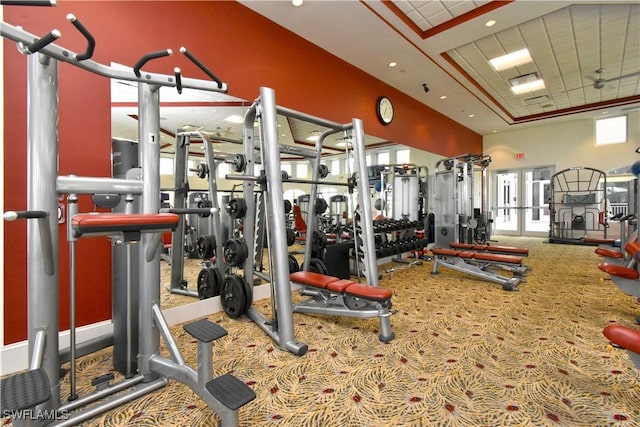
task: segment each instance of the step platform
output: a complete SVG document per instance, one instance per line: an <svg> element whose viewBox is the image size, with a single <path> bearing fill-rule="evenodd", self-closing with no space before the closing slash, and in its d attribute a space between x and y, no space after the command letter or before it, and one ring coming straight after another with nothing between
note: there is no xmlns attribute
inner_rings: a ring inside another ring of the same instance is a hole
<svg viewBox="0 0 640 427"><path fill-rule="evenodd" d="M2 379L0 383L0 409L3 413L6 411L18 411L28 409L45 402L50 399L50 384L47 376L44 370L40 369L30 370Z"/></svg>
<svg viewBox="0 0 640 427"><path fill-rule="evenodd" d="M220 326L206 319L203 319L184 325L183 329L198 341L206 343L214 341L227 335L228 332Z"/></svg>
<svg viewBox="0 0 640 427"><path fill-rule="evenodd" d="M225 374L207 382L205 387L218 401L226 407L232 410L236 410L255 399L256 395L252 389L242 381L230 374Z"/></svg>

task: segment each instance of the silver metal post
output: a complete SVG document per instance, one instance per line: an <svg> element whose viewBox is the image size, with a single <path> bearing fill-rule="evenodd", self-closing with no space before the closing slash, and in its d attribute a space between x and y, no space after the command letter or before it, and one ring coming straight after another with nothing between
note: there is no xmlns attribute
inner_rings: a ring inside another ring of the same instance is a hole
<svg viewBox="0 0 640 427"><path fill-rule="evenodd" d="M179 209L186 208L186 200L188 196L187 188L188 188L187 168L188 156L188 150L190 142L190 136L177 135L176 138L174 177L174 208ZM184 247L186 220L186 215L180 215L178 225L172 235L170 287L171 292L183 289L184 277Z"/></svg>
<svg viewBox="0 0 640 427"><path fill-rule="evenodd" d="M33 54L28 57L28 137L27 160L28 173L27 182L27 210L41 210L49 213L52 248L58 248L58 227L56 214L58 205L56 186L58 151L58 135L57 131L58 113L58 66L57 61L41 54ZM43 410L54 409L59 406L60 390L58 345L58 301L59 297L58 284L58 253L54 250L52 254L54 271L51 275L46 273L44 264L43 237L36 221L27 221L28 281L28 327L29 355L33 357L37 332L44 329L46 335L42 366L49 378L51 399L37 408Z"/></svg>
<svg viewBox="0 0 640 427"><path fill-rule="evenodd" d="M159 144L160 140L159 87L151 84L139 84L138 98L139 106L139 161L142 171L143 190L141 204L141 212L147 214L157 213L160 205L160 188L159 167L160 155ZM160 304L160 252L158 248L153 259L147 262L145 255L149 246L153 244L153 233L142 233L139 246L139 331L139 371L145 378L145 382L155 379L158 375L151 371L149 364L150 357L159 351L160 338L158 328L154 327L152 307Z"/></svg>
<svg viewBox="0 0 640 427"><path fill-rule="evenodd" d="M216 266L222 273L224 270L224 264L222 255L224 242L222 235L222 229L220 213L220 208L217 193L217 166L212 143L204 134L198 133L200 136L205 149L205 156L207 164L209 168L208 181L208 191L209 199L212 204L212 213L209 218L210 229L211 229L216 238Z"/></svg>
<svg viewBox="0 0 640 427"><path fill-rule="evenodd" d="M71 225L73 216L78 213L77 195L72 193L68 195L67 214L67 239L69 243L69 321L70 343L69 347L70 351L70 392L69 401L77 399L76 384L76 310L76 242L77 238L74 235Z"/></svg>

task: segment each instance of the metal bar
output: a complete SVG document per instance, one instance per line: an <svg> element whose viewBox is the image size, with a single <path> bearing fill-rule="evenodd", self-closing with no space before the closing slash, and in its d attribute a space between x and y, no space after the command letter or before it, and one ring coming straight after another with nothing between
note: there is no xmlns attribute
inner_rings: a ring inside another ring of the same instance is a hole
<svg viewBox="0 0 640 427"><path fill-rule="evenodd" d="M59 176L56 181L55 177L53 182L56 182L56 191L61 194L74 193L79 194L110 193L139 195L143 193L143 182L131 180L111 178L88 177L66 176Z"/></svg>
<svg viewBox="0 0 640 427"><path fill-rule="evenodd" d="M318 125L330 128L337 131L349 129L352 127L352 123L342 124L324 119L305 113L286 108L285 107L277 106L276 109L277 114L280 114L285 116L294 118Z"/></svg>
<svg viewBox="0 0 640 427"><path fill-rule="evenodd" d="M185 135L178 135L176 138L175 159L174 180L175 189L174 196L174 208L178 210L185 208L188 195L188 188L187 167L188 157L187 153L190 142L190 137ZM184 247L186 218L180 215L178 224L172 235L171 266L170 289L172 293L183 288L184 278Z"/></svg>
<svg viewBox="0 0 640 427"><path fill-rule="evenodd" d="M152 307L152 310L155 322L155 326L160 330L160 332L164 339L168 350L176 364L181 365L185 365L185 362L176 343L171 334L169 326L164 318L160 309L158 305L154 304Z"/></svg>
<svg viewBox="0 0 640 427"><path fill-rule="evenodd" d="M58 116L58 62L39 54L33 54L28 59L28 100L27 189L27 211L41 210L49 213L48 218L51 234L51 247L58 248L58 230L57 217L58 199L56 189L56 178L58 174L58 134L57 130ZM43 238L40 227L33 221L28 221L27 225L28 337L30 358L35 352L36 336L40 330L45 331L45 343L42 360L42 367L49 377L51 400L38 406L37 409L48 410L59 407L60 389L58 349L59 312L58 305L59 295L58 254L55 250L51 255L55 271L51 274L47 274L44 263Z"/></svg>
<svg viewBox="0 0 640 427"><path fill-rule="evenodd" d="M114 79L130 81L161 86L176 87L176 84L174 75L168 75L144 72L139 79L132 71L119 69L115 69L91 60L77 61L75 52L69 50L61 47L55 44L49 44L38 51L42 54L60 61L72 64L95 74ZM13 26L5 22L0 22L0 35L16 42L28 45L40 37L23 30L18 27ZM181 79L182 87L217 92L227 92L227 85L223 83L221 88L214 82L182 77Z"/></svg>
<svg viewBox="0 0 640 427"><path fill-rule="evenodd" d="M44 355L44 351L46 342L46 336L44 330L38 330L35 335L33 346L33 353L31 355L31 359L29 367L30 370L33 370L41 368Z"/></svg>
<svg viewBox="0 0 640 427"><path fill-rule="evenodd" d="M142 181L144 185L141 201L141 213L158 213L160 198L159 160L160 156L159 144L160 140L159 86L148 84L140 84L138 90L139 116L139 141L138 145L140 164L142 171ZM159 352L160 342L159 330L153 325L153 307L160 304L160 251L158 247L154 258L150 261L146 261L147 248L153 245L153 233L142 233L139 246L139 272L140 276L139 285L139 350L138 360L140 373L145 376L145 381L151 381L158 376L150 370L149 360L153 355Z"/></svg>

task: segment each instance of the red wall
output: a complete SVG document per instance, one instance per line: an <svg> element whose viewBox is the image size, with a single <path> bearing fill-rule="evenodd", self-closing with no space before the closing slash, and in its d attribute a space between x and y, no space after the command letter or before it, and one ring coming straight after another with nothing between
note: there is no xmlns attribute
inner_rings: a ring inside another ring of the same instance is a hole
<svg viewBox="0 0 640 427"><path fill-rule="evenodd" d="M59 1L56 8L4 7L4 20L35 34L45 34L53 28L61 29L63 35L58 44L78 52L84 51L85 41L65 19L66 13L73 12L92 33L97 43L93 59L106 65L111 61L132 65L145 53L168 48L178 52L179 47L185 46L229 86L229 95L254 100L261 85L275 89L277 104L337 122L349 122L354 116L363 119L366 133L406 145L448 156L481 151L481 136L460 125L235 2L186 2ZM110 98L109 81L66 64L60 64L60 109L59 113L60 173L90 176L110 176ZM26 58L17 52L14 43L4 40L4 66L5 114L4 149L5 209L24 209L26 205ZM88 239L78 242L78 324L83 325L110 318L110 246L106 239ZM4 308L5 344L26 339L26 224L19 221L5 224L5 247ZM68 253L64 226L60 226L60 329L68 328ZM171 74L174 66L180 66L187 77L206 78L203 73L180 54L148 63L145 70ZM375 100L382 94L392 97L395 109L394 123L386 127L378 124L374 108ZM84 200L80 209L92 210L90 202Z"/></svg>

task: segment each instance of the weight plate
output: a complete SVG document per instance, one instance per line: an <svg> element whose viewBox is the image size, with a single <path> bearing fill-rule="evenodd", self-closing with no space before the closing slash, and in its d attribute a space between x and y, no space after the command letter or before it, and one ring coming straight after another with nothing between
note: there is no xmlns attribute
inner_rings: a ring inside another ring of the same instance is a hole
<svg viewBox="0 0 640 427"><path fill-rule="evenodd" d="M287 246L291 246L296 243L295 242L296 235L294 230L289 228L286 229Z"/></svg>
<svg viewBox="0 0 640 427"><path fill-rule="evenodd" d="M234 318L238 318L247 311L251 304L252 290L242 276L232 275L225 278L223 284L221 294L221 305L229 317Z"/></svg>
<svg viewBox="0 0 640 427"><path fill-rule="evenodd" d="M242 266L248 255L248 249L246 244L243 239L231 239L224 243L223 252L224 250L223 257L224 261L228 266L238 267Z"/></svg>
<svg viewBox="0 0 640 427"><path fill-rule="evenodd" d="M241 198L234 198L229 201L226 210L230 217L235 218L241 218L245 216L247 206L245 200Z"/></svg>
<svg viewBox="0 0 640 427"><path fill-rule="evenodd" d="M219 286L220 286L216 276L216 272L211 268L205 268L200 271L198 276L197 283L197 289L198 295L200 299L205 299L213 297L219 295L220 291Z"/></svg>
<svg viewBox="0 0 640 427"><path fill-rule="evenodd" d="M317 258L312 258L309 262L309 271L325 275L328 275L328 271L326 266L323 261Z"/></svg>
<svg viewBox="0 0 640 427"><path fill-rule="evenodd" d="M292 204L289 200L285 199L284 202L284 210L285 214L287 214L291 212L292 208Z"/></svg>
<svg viewBox="0 0 640 427"><path fill-rule="evenodd" d="M328 206L327 202L322 198L318 198L316 199L315 210L316 214L320 215L324 213L327 210Z"/></svg>
<svg viewBox="0 0 640 427"><path fill-rule="evenodd" d="M289 273L291 274L300 271L300 266L297 260L294 255L290 254L289 253L288 259L289 257Z"/></svg>
<svg viewBox="0 0 640 427"><path fill-rule="evenodd" d="M232 159L232 169L236 172L243 172L245 168L246 164L246 160L244 155L240 154L235 154Z"/></svg>

